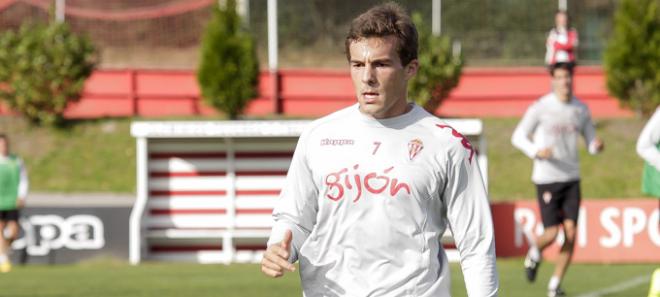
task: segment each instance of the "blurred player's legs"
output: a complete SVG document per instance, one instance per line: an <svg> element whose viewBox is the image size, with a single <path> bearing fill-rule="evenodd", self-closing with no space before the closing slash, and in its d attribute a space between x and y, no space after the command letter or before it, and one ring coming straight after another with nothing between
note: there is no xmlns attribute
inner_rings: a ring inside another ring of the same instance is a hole
<svg viewBox="0 0 660 297"><path fill-rule="evenodd" d="M576 236L576 226L575 221L568 219L563 221L563 226L565 239L558 256L556 262L555 270L548 284L548 297L565 296L564 291L559 287L572 258L574 248L574 244ZM542 259L541 255L542 251L554 242L558 234L559 228L559 224L544 228L544 233L534 242L531 245L524 262L527 279L531 282L535 281L537 272Z"/></svg>
<svg viewBox="0 0 660 297"><path fill-rule="evenodd" d="M576 223L572 220L565 220L563 224L565 237L564 242L561 248L556 261L555 270L548 284L548 297L562 296L566 295L560 287L560 284L571 261L574 249L574 244L576 236Z"/></svg>
<svg viewBox="0 0 660 297"><path fill-rule="evenodd" d="M563 224L564 230L565 239L558 256L556 262L555 270L553 276L557 276L561 281L567 269L572 257L574 248L574 244L576 236L576 231L575 222L571 220L565 220Z"/></svg>
<svg viewBox="0 0 660 297"><path fill-rule="evenodd" d="M4 230L7 225L5 221L1 220L0 221L0 272L3 273L9 272L11 269L11 265L8 256L8 246L7 241L5 238L5 234Z"/></svg>
<svg viewBox="0 0 660 297"><path fill-rule="evenodd" d="M557 225L544 228L543 234L537 238L535 242L530 242L530 248L527 254L524 265L525 265L526 275L529 282L534 282L536 278L536 275L542 259L542 251L548 246L553 243L558 233L559 226Z"/></svg>
<svg viewBox="0 0 660 297"><path fill-rule="evenodd" d="M2 211L3 218L0 222L0 273L5 273L11 271L11 262L9 257L11 252L11 244L17 237L19 229L17 221L17 216L18 212L16 210L12 211Z"/></svg>

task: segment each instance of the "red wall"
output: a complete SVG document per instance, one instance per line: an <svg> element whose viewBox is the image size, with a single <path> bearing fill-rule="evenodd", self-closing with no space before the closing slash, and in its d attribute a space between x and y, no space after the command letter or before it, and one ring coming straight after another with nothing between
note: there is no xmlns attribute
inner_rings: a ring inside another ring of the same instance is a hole
<svg viewBox="0 0 660 297"><path fill-rule="evenodd" d="M65 115L70 118L85 118L127 116L137 115L146 117L169 116L211 115L216 113L199 101L200 95L194 71L150 70L98 70L87 80L81 101L70 106ZM529 104L550 90L550 81L547 73L543 67L513 68L469 68L465 70L459 85L438 111L442 116L468 117L498 117L521 116ZM280 105L284 114L294 116L318 117L354 103L354 93L348 71L315 70L281 70L280 75ZM616 100L608 96L605 86L603 70L597 67L580 67L575 74L575 94L589 105L595 118L632 116L632 112L620 108ZM265 72L261 74L260 92L261 96L252 102L246 112L250 115L264 115L273 113L272 91L269 74ZM0 113L6 113L6 108L0 108Z"/></svg>

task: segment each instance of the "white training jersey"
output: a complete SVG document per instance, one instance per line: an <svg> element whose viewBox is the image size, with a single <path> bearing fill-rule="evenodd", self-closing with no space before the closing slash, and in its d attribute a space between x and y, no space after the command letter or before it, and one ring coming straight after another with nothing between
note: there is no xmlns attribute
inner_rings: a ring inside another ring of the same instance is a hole
<svg viewBox="0 0 660 297"><path fill-rule="evenodd" d="M641 132L636 145L636 150L641 157L659 171L660 171L660 152L657 147L660 143L660 107L658 107Z"/></svg>
<svg viewBox="0 0 660 297"><path fill-rule="evenodd" d="M291 262L299 261L304 296L450 296L450 274L447 258L439 240L448 226L451 230L461 257L461 264L469 296L496 296L498 288L492 220L487 196L477 164L476 151L463 136L437 118L416 105L408 113L393 118L378 120L362 114L356 104L313 122L301 135L278 203L273 212L275 223L268 245L281 241L287 228L293 233Z"/></svg>
<svg viewBox="0 0 660 297"><path fill-rule="evenodd" d="M589 146L589 153L594 154L598 152L593 141L595 137L595 130L588 107L574 96L567 102L563 102L556 97L554 93L549 93L532 104L527 110L514 132L512 138L512 143L534 161L532 180L535 184L545 184L559 182L575 181L580 179L577 137L581 134ZM548 147L552 149L552 158L545 160L536 158L536 154L540 150ZM531 133L532 139L528 138Z"/></svg>

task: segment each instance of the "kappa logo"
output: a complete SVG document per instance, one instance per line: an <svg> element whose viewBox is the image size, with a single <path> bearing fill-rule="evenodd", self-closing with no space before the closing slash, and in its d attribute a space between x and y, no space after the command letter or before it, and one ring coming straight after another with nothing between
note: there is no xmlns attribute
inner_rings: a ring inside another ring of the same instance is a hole
<svg viewBox="0 0 660 297"><path fill-rule="evenodd" d="M542 198L545 203L545 204L549 204L552 199L552 193L550 191L546 191L542 194Z"/></svg>
<svg viewBox="0 0 660 297"><path fill-rule="evenodd" d="M320 144L322 146L330 145L331 146L337 146L350 145L354 145L355 141L352 139L335 139L323 138L325 139L321 139Z"/></svg>
<svg viewBox="0 0 660 297"><path fill-rule="evenodd" d="M423 142L419 139L412 139L408 144L409 159L412 161L418 154L423 148Z"/></svg>

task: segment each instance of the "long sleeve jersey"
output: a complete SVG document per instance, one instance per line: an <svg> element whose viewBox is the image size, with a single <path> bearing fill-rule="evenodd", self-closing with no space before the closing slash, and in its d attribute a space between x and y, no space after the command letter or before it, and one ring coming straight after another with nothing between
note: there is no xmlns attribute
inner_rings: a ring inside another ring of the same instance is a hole
<svg viewBox="0 0 660 297"><path fill-rule="evenodd" d="M595 135L595 130L588 107L573 96L568 102L561 102L554 94L550 93L542 97L529 107L512 135L512 144L534 160L532 181L537 184L544 184L558 182L563 182L579 180L580 174L577 140L578 135L582 135L588 145L590 154L596 154L597 150L594 143ZM536 158L537 151L545 148L552 148L552 157L547 160ZM531 133L532 139L528 138Z"/></svg>
<svg viewBox="0 0 660 297"><path fill-rule="evenodd" d="M28 184L27 172L22 160L18 157L13 155L7 156L0 156L0 210L11 210L16 209L18 199L19 200L24 200L27 195L29 183Z"/></svg>
<svg viewBox="0 0 660 297"><path fill-rule="evenodd" d="M564 30L553 28L549 33L546 42L546 53L545 60L546 64L551 65L557 63L576 63L576 54L579 41L577 31L574 29Z"/></svg>
<svg viewBox="0 0 660 297"><path fill-rule="evenodd" d="M658 147L660 144L660 107L658 107L641 132L637 142L636 149L638 154L647 162L659 171L660 171L660 152Z"/></svg>
<svg viewBox="0 0 660 297"><path fill-rule="evenodd" d="M378 120L362 114L356 104L312 123L301 135L278 203L273 212L275 223L268 244L280 243L287 229L293 233L291 262L299 261L302 287L305 296L450 296L450 276L448 263L440 239L448 226L452 232L461 258L461 265L469 296L496 296L498 288L492 220L487 195L477 163L475 150L466 139L454 129L416 105L407 113L393 118Z"/></svg>

